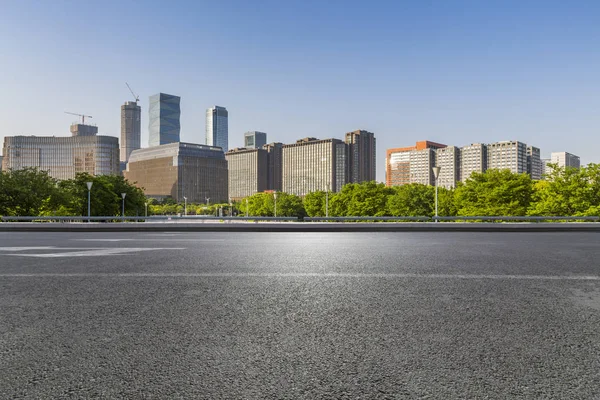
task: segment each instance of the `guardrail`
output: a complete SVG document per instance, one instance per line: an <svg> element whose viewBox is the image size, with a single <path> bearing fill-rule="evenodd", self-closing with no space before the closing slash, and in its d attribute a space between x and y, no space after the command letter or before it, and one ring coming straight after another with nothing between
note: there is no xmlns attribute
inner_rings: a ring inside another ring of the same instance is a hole
<svg viewBox="0 0 600 400"><path fill-rule="evenodd" d="M556 221L573 221L596 222L600 221L600 217L596 216L467 216L445 217L439 216L441 217L431 217L432 221L438 220L439 221L470 221L495 222L533 222Z"/></svg>
<svg viewBox="0 0 600 400"><path fill-rule="evenodd" d="M175 215L171 216L167 215L162 216L150 216L146 217L142 216L93 216L89 217L85 216L4 216L0 218L2 222L92 222L127 222L174 221L184 221L188 220L199 221L271 221L275 222L279 221L290 222L294 222L298 221L298 217L234 217L228 216L224 217L208 216L183 216Z"/></svg>
<svg viewBox="0 0 600 400"><path fill-rule="evenodd" d="M406 221L429 222L432 220L431 217L423 216L402 216L392 217L388 216L382 217L374 217L363 216L359 217L305 217L303 221L312 222L325 222L329 221L338 222L365 221Z"/></svg>

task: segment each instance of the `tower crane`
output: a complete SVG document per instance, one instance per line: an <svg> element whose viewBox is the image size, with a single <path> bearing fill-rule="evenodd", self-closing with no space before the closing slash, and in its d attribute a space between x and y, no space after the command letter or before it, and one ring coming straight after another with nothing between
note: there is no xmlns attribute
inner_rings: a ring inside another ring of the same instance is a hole
<svg viewBox="0 0 600 400"><path fill-rule="evenodd" d="M126 81L126 84L129 90L133 96L135 100L136 104L137 104L139 100L139 96L136 95L131 88L130 86Z"/></svg>
<svg viewBox="0 0 600 400"><path fill-rule="evenodd" d="M92 118L92 116L85 115L71 112L67 112L65 111L66 114L74 115L78 116L82 118L82 124L85 124L85 118Z"/></svg>

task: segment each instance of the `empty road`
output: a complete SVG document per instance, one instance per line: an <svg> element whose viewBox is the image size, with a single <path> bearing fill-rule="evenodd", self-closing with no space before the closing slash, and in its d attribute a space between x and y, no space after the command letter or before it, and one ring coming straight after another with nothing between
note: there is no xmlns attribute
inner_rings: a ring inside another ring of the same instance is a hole
<svg viewBox="0 0 600 400"><path fill-rule="evenodd" d="M426 398L431 399L509 399L600 399L600 233L417 232L379 233L208 232L186 233L136 232L59 233L0 232L0 399L35 398L368 399Z"/></svg>

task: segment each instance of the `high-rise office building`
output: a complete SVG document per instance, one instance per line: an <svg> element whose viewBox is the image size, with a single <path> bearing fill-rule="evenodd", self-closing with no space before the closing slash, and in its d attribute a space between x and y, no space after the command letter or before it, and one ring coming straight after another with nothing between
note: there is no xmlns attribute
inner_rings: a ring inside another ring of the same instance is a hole
<svg viewBox="0 0 600 400"><path fill-rule="evenodd" d="M254 148L258 149L267 144L267 134L263 132L253 131L249 131L244 134L244 148Z"/></svg>
<svg viewBox="0 0 600 400"><path fill-rule="evenodd" d="M367 181L374 181L376 178L376 140L373 133L363 130L359 130L351 132L345 134L345 142L348 146L348 169L349 173L348 182L355 183L359 183Z"/></svg>
<svg viewBox="0 0 600 400"><path fill-rule="evenodd" d="M180 142L180 97L162 93L160 93L149 97L149 147L172 143Z"/></svg>
<svg viewBox="0 0 600 400"><path fill-rule="evenodd" d="M440 167L440 170L438 178L438 186L450 189L455 187L458 181L460 181L460 149L455 146L447 146L449 147L441 148L436 150L436 166Z"/></svg>
<svg viewBox="0 0 600 400"><path fill-rule="evenodd" d="M339 191L346 182L347 177L346 144L338 139L327 139L321 140L314 138L304 138L293 144L282 145L283 163L283 191L301 196L316 191Z"/></svg>
<svg viewBox="0 0 600 400"><path fill-rule="evenodd" d="M517 141L502 141L487 145L487 169L498 169L500 170L507 169L514 173L527 173L527 146L525 143Z"/></svg>
<svg viewBox="0 0 600 400"><path fill-rule="evenodd" d="M262 149L249 149L245 148L239 149L236 148L227 152L225 156L227 160L229 183L229 197L233 200L239 200L243 198L268 189L268 155L266 150Z"/></svg>
<svg viewBox="0 0 600 400"><path fill-rule="evenodd" d="M278 142L263 145L263 149L267 152L267 161L268 165L267 172L267 190L282 191L283 185L282 179L283 151L283 144Z"/></svg>
<svg viewBox="0 0 600 400"><path fill-rule="evenodd" d="M61 180L74 178L77 173L88 173L92 175L114 175L119 174L119 138L108 136L89 135L86 134L68 137L42 136L8 136L4 138L2 170L13 169L17 170L29 167L35 167L48 172L51 177ZM78 132L87 132L95 130L80 127L89 127L98 129L94 126L75 124L79 126L71 127Z"/></svg>
<svg viewBox="0 0 600 400"><path fill-rule="evenodd" d="M221 147L225 153L228 151L228 112L225 107L216 106L209 108L206 112L206 145Z"/></svg>
<svg viewBox="0 0 600 400"><path fill-rule="evenodd" d="M550 159L551 163L556 164L560 167L565 167L580 168L580 157L567 152L553 152Z"/></svg>
<svg viewBox="0 0 600 400"><path fill-rule="evenodd" d="M410 166L409 164L410 183L418 183L426 185L432 185L435 183L433 171L433 167L435 166L437 149L429 148L419 150L414 150L409 152L409 158Z"/></svg>
<svg viewBox="0 0 600 400"><path fill-rule="evenodd" d="M228 175L227 162L221 148L195 144L177 142L148 148L135 150L131 153L127 167L123 173L124 177L144 190L145 195L159 200L169 197L178 202L183 202L185 197L188 202L205 202L208 197L212 203L228 201Z"/></svg>
<svg viewBox="0 0 600 400"><path fill-rule="evenodd" d="M533 180L541 180L543 171L542 163L540 155L540 149L536 147L532 146L527 146L527 172Z"/></svg>
<svg viewBox="0 0 600 400"><path fill-rule="evenodd" d="M487 169L487 145L479 143L476 143L461 147L460 156L460 180L463 182L470 178L473 172L482 173Z"/></svg>
<svg viewBox="0 0 600 400"><path fill-rule="evenodd" d="M426 182L432 180L420 170L422 163L415 164L411 173L411 159L415 161L424 161L426 157L428 162L435 162L435 153L431 158L428 152L417 155L410 155L414 151L419 151L429 149L435 150L446 147L446 145L429 141L419 141L414 146L399 148L394 148L386 150L386 186L396 186L418 182ZM432 177L431 173L429 176Z"/></svg>
<svg viewBox="0 0 600 400"><path fill-rule="evenodd" d="M120 162L127 162L132 151L141 148L141 108L137 103L137 101L127 101L121 107L121 119Z"/></svg>

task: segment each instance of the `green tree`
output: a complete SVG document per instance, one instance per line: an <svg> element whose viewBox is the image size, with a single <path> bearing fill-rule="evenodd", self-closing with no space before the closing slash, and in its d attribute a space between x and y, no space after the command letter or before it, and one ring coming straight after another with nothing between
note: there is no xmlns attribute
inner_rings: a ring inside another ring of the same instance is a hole
<svg viewBox="0 0 600 400"><path fill-rule="evenodd" d="M309 193L305 196L303 201L306 214L310 217L321 217L325 216L326 212L326 194L323 190ZM330 197L333 195L330 193Z"/></svg>
<svg viewBox="0 0 600 400"><path fill-rule="evenodd" d="M52 196L57 196L58 192L57 182L55 178L50 177L47 171L42 171L36 168L27 168L19 170L10 170L0 172L0 215L23 216L38 216L45 205L51 202Z"/></svg>
<svg viewBox="0 0 600 400"><path fill-rule="evenodd" d="M531 202L533 189L532 181L528 174L516 174L508 170L500 170L493 169L480 173L475 173L463 184L457 186L454 195L458 215L463 216L522 216L526 215Z"/></svg>
<svg viewBox="0 0 600 400"><path fill-rule="evenodd" d="M274 211L275 201L273 193L257 193L244 199L243 198L239 205L240 215L245 216L247 207L249 216L274 216ZM286 216L304 217L305 212L301 197L283 192L277 192L277 216L281 217Z"/></svg>
<svg viewBox="0 0 600 400"><path fill-rule="evenodd" d="M388 197L394 193L393 189L387 187L382 183L372 182L354 183L347 184L343 186L341 191L333 195L330 199L330 216L384 216L388 214L387 205Z"/></svg>
<svg viewBox="0 0 600 400"><path fill-rule="evenodd" d="M434 187L416 183L394 187L394 194L388 198L388 202L387 206L391 215L396 216L432 216L434 213L434 203L435 189Z"/></svg>

